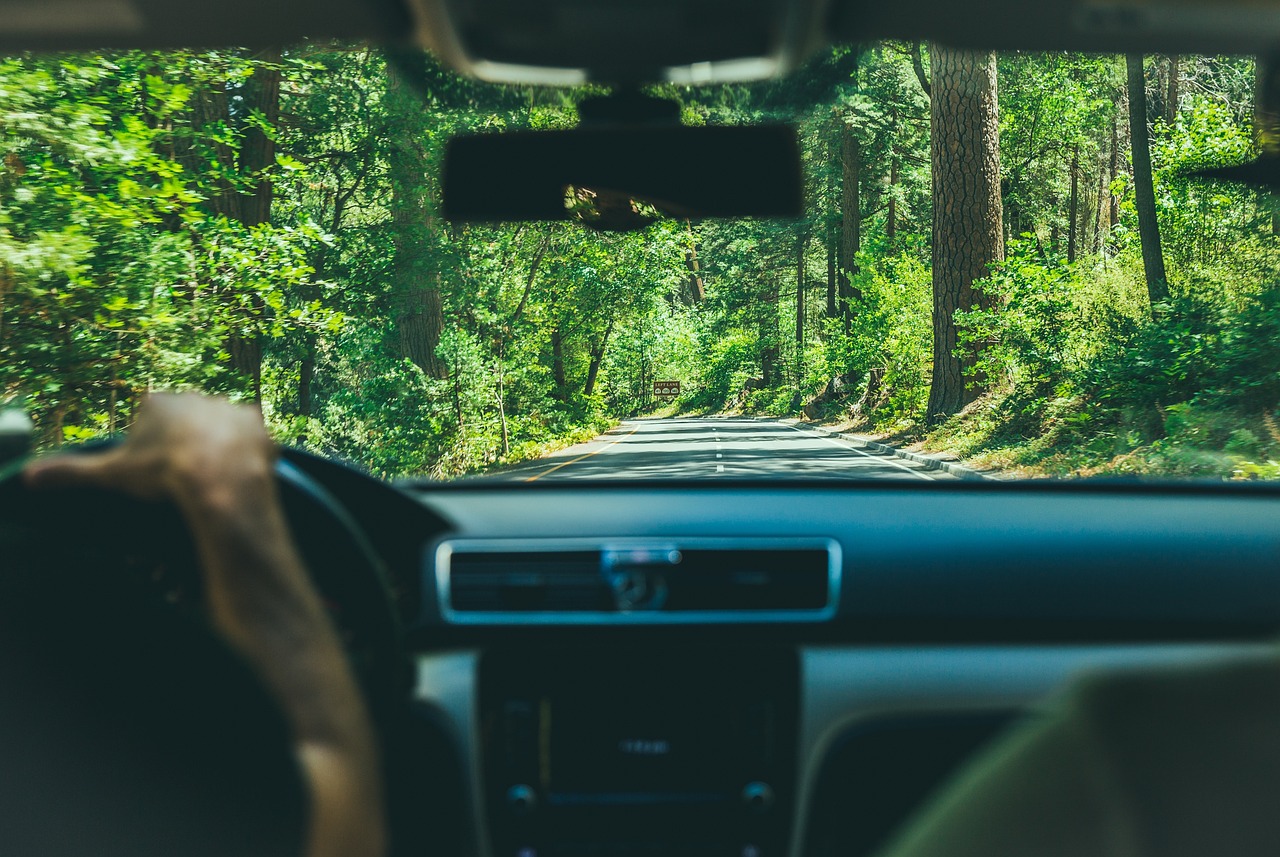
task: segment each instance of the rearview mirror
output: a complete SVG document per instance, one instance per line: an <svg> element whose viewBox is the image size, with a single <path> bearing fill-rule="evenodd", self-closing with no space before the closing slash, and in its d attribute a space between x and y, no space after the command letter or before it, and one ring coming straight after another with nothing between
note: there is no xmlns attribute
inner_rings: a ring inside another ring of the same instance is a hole
<svg viewBox="0 0 1280 857"><path fill-rule="evenodd" d="M451 139L446 150L443 175L443 214L450 220L470 222L576 220L593 228L615 232L642 228L662 216L686 218L721 217L793 217L802 214L803 200L799 147L795 129L782 125L731 127L643 126L639 125L465 136Z"/></svg>

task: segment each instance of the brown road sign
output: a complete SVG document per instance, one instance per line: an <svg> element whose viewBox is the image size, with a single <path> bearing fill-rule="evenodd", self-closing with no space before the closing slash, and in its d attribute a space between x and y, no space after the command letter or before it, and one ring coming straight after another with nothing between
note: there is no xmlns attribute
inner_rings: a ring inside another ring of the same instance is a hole
<svg viewBox="0 0 1280 857"><path fill-rule="evenodd" d="M679 397L681 390L681 385L679 381L653 381L653 390L654 396L660 400L667 401L671 401Z"/></svg>

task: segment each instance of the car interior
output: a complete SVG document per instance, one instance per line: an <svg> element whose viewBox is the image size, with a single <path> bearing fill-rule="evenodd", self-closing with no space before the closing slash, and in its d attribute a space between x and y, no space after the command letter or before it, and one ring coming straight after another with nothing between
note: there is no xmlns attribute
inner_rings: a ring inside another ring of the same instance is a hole
<svg viewBox="0 0 1280 857"><path fill-rule="evenodd" d="M617 857L656 854L738 857L870 856L984 746L1039 711L1081 673L1199 662L1269 651L1280 619L1280 492L1273 485L1099 481L761 481L385 482L309 453L287 451L277 473L299 547L341 627L377 720L386 762L395 854L470 857ZM715 84L784 75L818 45L898 37L989 49L1268 54L1280 48L1280 4L1250 0L1050 0L1043 3L833 0L332 0L177 4L148 0L38 0L2 3L0 51L261 44L342 38L431 51L453 68L482 80L557 86L590 82L627 87L655 81ZM61 566L159 567L137 583L161 602L189 603L193 562L178 523L149 507L82 492L55 500L30 497L11 473L0 485L5 554L25 548ZM486 198L486 164L499 173L492 153L469 163L456 162L458 217L538 217L534 182L519 203L466 206ZM712 211L725 190L713 174L676 210ZM781 211L796 191L783 156L767 205ZM788 142L771 131L740 143L762 159ZM147 547L120 534L145 522L161 536ZM563 195L561 166L549 164L549 187ZM504 163L529 153L516 140Z"/></svg>

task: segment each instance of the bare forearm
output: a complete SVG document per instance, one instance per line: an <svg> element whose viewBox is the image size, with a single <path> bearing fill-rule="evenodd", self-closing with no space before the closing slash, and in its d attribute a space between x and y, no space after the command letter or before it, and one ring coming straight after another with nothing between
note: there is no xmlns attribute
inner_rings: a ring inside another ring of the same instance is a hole
<svg viewBox="0 0 1280 857"><path fill-rule="evenodd" d="M280 705L293 730L297 755L312 794L308 857L381 857L386 838L378 754L371 724L341 644L294 547L275 491L274 466L277 452L256 410L201 396L159 394L149 398L128 438L119 446L95 455L54 456L27 467L27 481L38 489L70 485L99 485L142 498L174 502L183 512L200 554L209 610L214 626L250 663Z"/></svg>
<svg viewBox="0 0 1280 857"><path fill-rule="evenodd" d="M217 494L200 494L182 502L205 570L206 593L212 620L220 632L254 666L281 705L295 733L300 761L306 772L314 803L309 855L379 855L384 849L381 789L376 743L359 691L346 664L341 644L294 548L269 477L228 491L217 485Z"/></svg>

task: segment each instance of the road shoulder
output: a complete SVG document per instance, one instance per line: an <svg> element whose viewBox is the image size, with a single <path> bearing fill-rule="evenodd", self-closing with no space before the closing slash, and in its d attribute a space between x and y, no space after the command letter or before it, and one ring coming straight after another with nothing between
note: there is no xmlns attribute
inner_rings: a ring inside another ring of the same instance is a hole
<svg viewBox="0 0 1280 857"><path fill-rule="evenodd" d="M993 474L976 470L958 462L946 460L932 456L900 449L853 433L837 431L820 424L796 419L778 419L777 423L805 428L826 437L838 438L852 444L858 448L883 454L888 454L923 466L925 470L946 472L958 478L973 481L993 480L997 477Z"/></svg>

